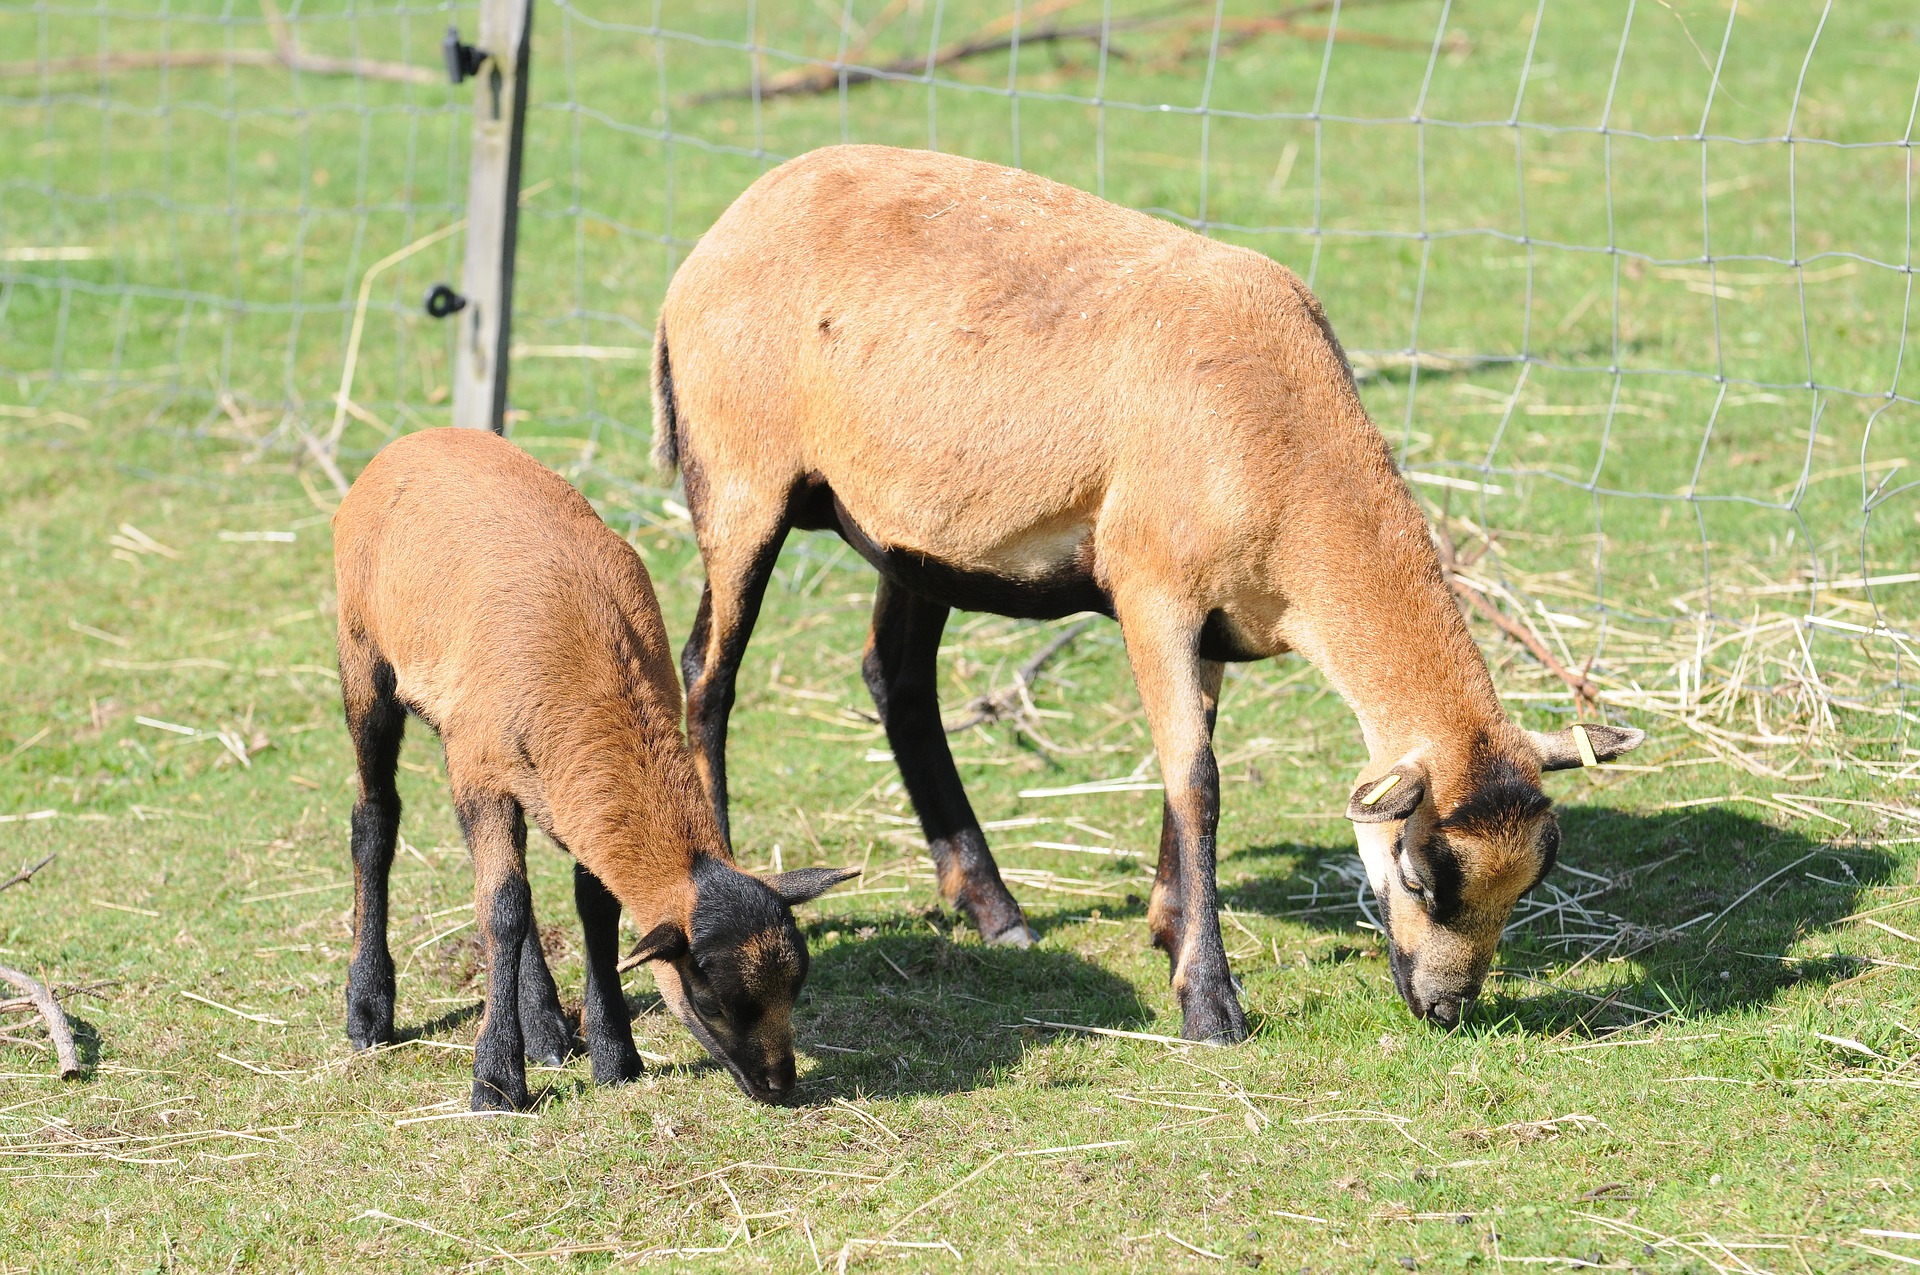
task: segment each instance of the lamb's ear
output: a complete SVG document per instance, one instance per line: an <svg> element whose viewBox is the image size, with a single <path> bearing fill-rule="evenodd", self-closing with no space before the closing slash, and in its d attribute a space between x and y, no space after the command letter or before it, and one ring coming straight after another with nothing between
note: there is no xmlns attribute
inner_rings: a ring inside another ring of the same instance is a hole
<svg viewBox="0 0 1920 1275"><path fill-rule="evenodd" d="M766 884L782 897L790 907L813 900L837 884L860 875L861 868L835 869L814 867L790 870L765 879Z"/></svg>
<svg viewBox="0 0 1920 1275"><path fill-rule="evenodd" d="M679 926L672 922L663 922L644 935L628 956L627 960L653 961L658 960L674 961L684 957L689 951L688 939Z"/></svg>
<svg viewBox="0 0 1920 1275"><path fill-rule="evenodd" d="M1426 777L1423 769L1416 764L1403 762L1383 775L1361 784L1352 794L1346 816L1352 822L1373 823L1407 819L1418 807L1426 794Z"/></svg>
<svg viewBox="0 0 1920 1275"><path fill-rule="evenodd" d="M1600 725L1577 724L1555 732L1528 732L1544 771L1572 769L1612 760L1638 747L1645 740L1645 733L1638 729Z"/></svg>

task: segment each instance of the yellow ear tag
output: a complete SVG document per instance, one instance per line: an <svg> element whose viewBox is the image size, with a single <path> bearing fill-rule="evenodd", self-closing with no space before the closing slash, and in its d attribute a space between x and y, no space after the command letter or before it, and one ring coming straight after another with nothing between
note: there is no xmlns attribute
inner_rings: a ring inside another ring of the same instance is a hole
<svg viewBox="0 0 1920 1275"><path fill-rule="evenodd" d="M1585 725L1575 724L1570 728L1576 744L1583 767L1595 767L1599 765L1599 761L1592 746Z"/></svg>
<svg viewBox="0 0 1920 1275"><path fill-rule="evenodd" d="M1370 807L1375 805L1401 781L1402 776L1398 774L1389 774L1362 798L1361 804Z"/></svg>

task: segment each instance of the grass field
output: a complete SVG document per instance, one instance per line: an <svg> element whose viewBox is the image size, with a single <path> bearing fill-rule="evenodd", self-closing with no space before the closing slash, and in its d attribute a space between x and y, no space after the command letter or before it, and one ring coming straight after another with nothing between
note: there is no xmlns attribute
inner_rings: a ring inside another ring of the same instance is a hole
<svg viewBox="0 0 1920 1275"><path fill-rule="evenodd" d="M1899 484L1920 437L1906 340L1912 233L1910 151L1858 145L1909 136L1920 35L1904 5L1868 3L1819 4L1742 4L1723 63L1710 143L1657 140L1698 126L1725 7L1640 4L1615 78L1625 6L1456 5L1429 73L1439 4L1348 5L1322 88L1325 12L1209 56L1209 29L1116 34L1105 80L1086 40L956 62L940 80L762 101L702 97L747 83L745 10L697 5L666 23L720 43L654 42L643 14L542 9L519 336L535 346L640 347L676 255L768 160L851 135L956 150L1026 166L1210 228L1310 272L1347 344L1374 357L1364 394L1411 469L1488 488L1415 487L1463 546L1499 533L1474 575L1604 686L1611 715L1650 730L1632 765L1558 777L1565 865L1527 904L1471 1022L1447 1035L1416 1025L1394 994L1340 809L1364 753L1350 716L1313 671L1293 661L1233 670L1220 719L1224 928L1254 1036L1224 1051L1063 1028L1176 1035L1180 1019L1143 920L1160 803L1154 791L1047 792L1155 772L1116 629L1092 628L1041 675L1034 716L955 737L963 774L1041 943L1026 953L987 948L944 911L857 671L872 574L823 536L789 543L743 674L731 755L736 843L747 866L862 863L860 882L802 910L814 971L798 1020L803 1102L752 1107L633 974L636 1040L657 1060L634 1087L595 1090L584 1059L529 1075L542 1100L529 1118L464 1120L481 981L467 867L432 735L409 735L394 906L403 1046L355 1057L343 1037L351 770L333 676L328 484L299 437L326 434L358 287L369 265L459 216L465 102L443 89L243 68L0 79L0 248L97 245L100 256L0 261L0 875L57 856L0 898L0 958L61 990L89 1070L64 1084L32 1013L0 1000L0 1271L532 1267L1402 1270L1889 1271L1920 1264L1920 839L1911 694L1917 586L1816 588L1920 568L1920 499ZM643 363L529 356L514 368L515 439L580 483L647 560L674 635L689 628L701 576L686 522L647 470ZM448 337L413 312L421 286L454 270L456 238L378 276L340 462L349 477L390 432L441 421ZM5 58L267 43L263 26L195 0L154 19L0 2ZM324 5L295 15L308 47L433 64L440 13ZM1008 684L1058 627L959 615L945 661L949 711ZM856 4L878 62L979 30L998 8ZM577 1003L581 970L565 857L534 838L534 899L563 997ZM838 6L760 5L766 77L839 46ZM1570 720L1563 685L1475 621L1514 715L1536 728ZM1522 118L1569 131L1304 121L1280 115L1504 121L1531 65ZM1200 102L1230 115L1183 114L1087 107L1097 89L1114 103ZM1411 374L1383 351L1453 355ZM1098 4L1046 12L1098 24Z"/></svg>

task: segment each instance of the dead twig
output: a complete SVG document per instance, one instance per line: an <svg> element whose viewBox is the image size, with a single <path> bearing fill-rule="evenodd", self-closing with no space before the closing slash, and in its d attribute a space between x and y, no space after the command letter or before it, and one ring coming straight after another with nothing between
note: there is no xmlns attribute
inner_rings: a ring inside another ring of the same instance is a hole
<svg viewBox="0 0 1920 1275"><path fill-rule="evenodd" d="M1546 669L1568 685L1573 692L1577 709L1584 714L1597 713L1599 688L1582 673L1576 673L1561 663L1531 626L1504 614L1478 589L1466 581L1457 569L1463 564L1451 538L1442 527L1434 527L1434 534L1445 578L1451 590L1478 614L1521 645Z"/></svg>
<svg viewBox="0 0 1920 1275"><path fill-rule="evenodd" d="M898 75L920 73L961 60L1013 47L1016 17L1009 14L984 25L971 34L940 48L931 55L906 55L874 67L847 65L865 53L872 38L849 50L840 64L820 64L796 68L735 89L718 90L694 96L690 104L699 105L721 100L757 97L762 100L781 96L818 94L831 91L844 82L850 86ZM1018 33L1019 43L1029 45L1086 37L1089 30L1097 39L1099 27L1060 28L1057 24ZM1046 0L1018 17L1017 21L1032 21L1069 6L1079 0ZM1114 29L1137 26L1154 19L1134 19L1113 23ZM1191 7L1190 0L1178 7ZM882 25L877 22L874 35Z"/></svg>
<svg viewBox="0 0 1920 1275"><path fill-rule="evenodd" d="M427 85L443 83L443 75L434 70L409 64L335 57L300 50L289 25L272 0L261 0L261 8L274 49L241 48L214 50L133 51L114 54L98 54L0 64L0 80L87 73L103 74L142 70L250 66L279 66L305 74L354 76L358 78Z"/></svg>
<svg viewBox="0 0 1920 1275"><path fill-rule="evenodd" d="M1015 672L1014 686L990 694L978 697L968 705L967 716L945 728L947 734L957 734L981 725L1024 715L1032 685L1039 674L1054 657L1094 626L1096 620L1087 618L1062 631Z"/></svg>
<svg viewBox="0 0 1920 1275"><path fill-rule="evenodd" d="M0 893L12 887L29 882L38 872L52 862L59 852L55 851L30 867L24 868L5 881L0 883Z"/></svg>
<svg viewBox="0 0 1920 1275"><path fill-rule="evenodd" d="M60 1078L75 1079L83 1073L70 1026L52 991L45 985L26 974L0 965L0 980L11 984L27 995L45 1022L58 1059Z"/></svg>
<svg viewBox="0 0 1920 1275"><path fill-rule="evenodd" d="M427 85L444 83L443 75L435 70L403 64L333 57L305 52L298 48L291 29L273 0L260 0L260 7L267 22L279 61L290 69L309 74L345 75Z"/></svg>
<svg viewBox="0 0 1920 1275"><path fill-rule="evenodd" d="M1597 713L1598 687L1581 674L1573 672L1560 663L1530 627L1503 614L1488 600L1449 571L1447 576L1450 587L1479 614L1519 643L1545 667L1569 686L1574 693L1577 707L1584 713Z"/></svg>
<svg viewBox="0 0 1920 1275"><path fill-rule="evenodd" d="M1056 21L1033 26L1024 25L1073 6L1082 0L1047 0L1017 16L1003 16L929 54L905 54L877 65L854 65L871 42L870 38L831 63L818 62L758 80L748 85L696 95L688 103L699 106L720 100L818 94L882 80L930 74L934 69L1012 49L1080 41L1098 42L1119 33L1177 26L1190 33L1215 29L1214 15L1188 15L1196 0L1187 0L1162 11L1098 23L1063 25ZM1235 48L1262 35L1277 34L1386 48L1427 51L1429 42L1373 33L1300 24L1299 18L1333 8L1332 0L1320 0L1274 16L1223 19L1219 23L1222 48ZM1125 56L1109 45L1110 54Z"/></svg>

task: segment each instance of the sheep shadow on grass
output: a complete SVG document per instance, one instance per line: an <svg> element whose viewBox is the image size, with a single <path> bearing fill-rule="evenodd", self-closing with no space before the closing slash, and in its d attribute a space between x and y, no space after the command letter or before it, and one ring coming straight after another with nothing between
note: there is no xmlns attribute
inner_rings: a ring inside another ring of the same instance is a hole
<svg viewBox="0 0 1920 1275"><path fill-rule="evenodd" d="M1054 1032L1024 1022L1027 1017L1109 1028L1137 1029L1154 1018L1132 981L1082 956L1053 946L1022 950L988 946L954 931L958 919L936 907L918 911L876 911L801 919L811 958L809 977L795 1014L801 1104L826 1102L837 1096L957 1092L990 1085L1033 1044ZM400 1041L468 1036L485 1006L476 1000L399 1030ZM583 1057L577 964L555 963L562 1005L575 1032L570 1057ZM644 982L629 985L625 997L630 1018L671 1021L660 995ZM574 1098L592 1087L583 1075L549 1085L548 1099ZM717 1072L721 1064L703 1056L684 1065L693 1073Z"/></svg>
<svg viewBox="0 0 1920 1275"><path fill-rule="evenodd" d="M1834 927L1864 905L1867 889L1891 881L1898 860L1882 846L1825 843L1798 830L1777 828L1724 805L1645 813L1569 804L1558 812L1565 840L1558 869L1517 910L1495 970L1468 1023L1468 1030L1517 1030L1544 1035L1593 1034L1676 1013L1687 1017L1766 1005L1799 982L1832 983L1872 969L1836 935L1805 959L1784 959L1795 944ZM1384 939L1356 926L1373 904L1352 848L1277 842L1241 850L1223 864L1222 901L1226 907L1354 936L1335 956L1377 960L1383 972L1382 995L1388 997Z"/></svg>
<svg viewBox="0 0 1920 1275"><path fill-rule="evenodd" d="M990 1086L1034 1044L1054 1033L1025 1022L1029 1018L1135 1031L1154 1017L1131 980L1074 952L1046 946L1018 950L953 939L950 919L911 913L879 913L870 917L842 916L805 926L813 958L808 984L796 1017L799 1050L817 1059L815 1067L802 1069L801 1102L821 1102L837 1096L949 1093Z"/></svg>

